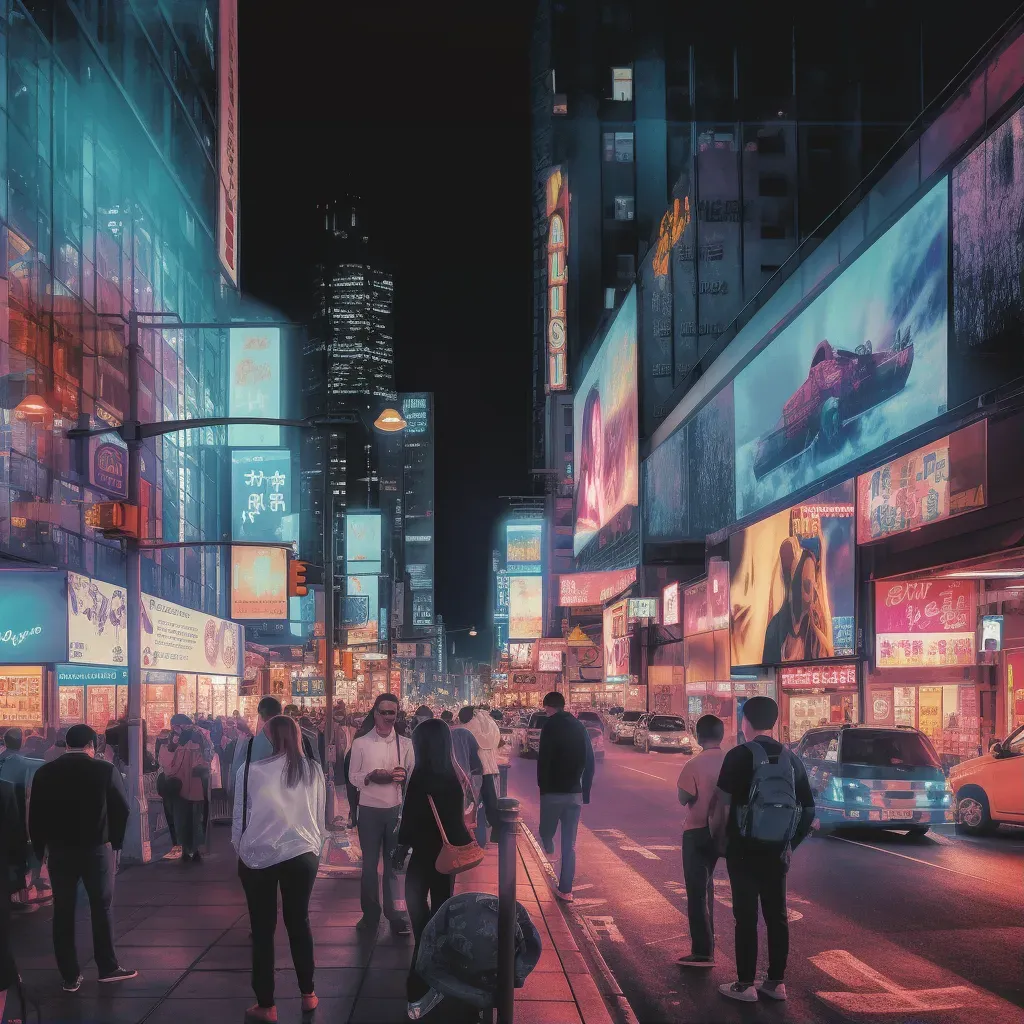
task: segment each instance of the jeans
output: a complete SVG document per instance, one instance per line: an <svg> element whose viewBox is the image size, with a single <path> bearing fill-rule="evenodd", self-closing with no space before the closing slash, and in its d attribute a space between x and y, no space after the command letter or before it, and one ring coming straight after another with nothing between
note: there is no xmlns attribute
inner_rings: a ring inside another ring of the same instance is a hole
<svg viewBox="0 0 1024 1024"><path fill-rule="evenodd" d="M362 867L360 896L362 913L367 918L379 920L381 915L379 863L383 852L383 912L389 921L400 922L403 916L396 907L397 895L397 881L392 862L392 855L396 846L394 834L400 811L399 806L384 808L360 805L357 828L362 856Z"/></svg>
<svg viewBox="0 0 1024 1024"><path fill-rule="evenodd" d="M582 806L582 794L550 793L540 795L540 834L545 850L553 849L553 842L556 829L561 824L560 845L560 867L558 889L564 893L571 893L575 872L576 860L575 847Z"/></svg>
<svg viewBox="0 0 1024 1024"><path fill-rule="evenodd" d="M175 796L173 803L173 810L176 837L182 848L182 858L189 857L199 851L204 842L206 809L205 801L190 801Z"/></svg>
<svg viewBox="0 0 1024 1024"><path fill-rule="evenodd" d="M684 830L682 838L682 857L689 926L693 956L710 957L714 955L714 870L719 856L712 842L709 827Z"/></svg>
<svg viewBox="0 0 1024 1024"><path fill-rule="evenodd" d="M758 949L757 918L759 901L766 928L768 951L767 980L783 982L788 957L789 939L786 893L788 867L779 854L736 854L731 852L726 856L732 891L738 980L741 984L754 984Z"/></svg>
<svg viewBox="0 0 1024 1024"><path fill-rule="evenodd" d="M80 967L75 944L75 911L79 879L83 883L90 905L94 957L100 977L113 973L119 967L113 943L110 911L113 895L113 855L109 844L88 848L65 847L51 844L48 848L48 862L54 902L53 921L53 941L58 968L65 981L73 981L80 975Z"/></svg>
<svg viewBox="0 0 1024 1024"><path fill-rule="evenodd" d="M453 876L442 874L436 871L433 860L422 858L418 860L414 849L407 871L405 889L406 901L415 940L413 959L407 979L407 999L411 1002L421 999L427 992L429 987L416 971L416 963L420 945L420 940L428 922L445 901L452 897L454 886Z"/></svg>
<svg viewBox="0 0 1024 1024"><path fill-rule="evenodd" d="M252 933L252 985L259 1007L274 1006L274 938L277 920L277 893L280 886L283 921L288 935L292 959L301 995L314 992L314 944L308 913L309 903L319 864L318 854L307 853L263 869L250 869L239 859L238 872L246 896Z"/></svg>

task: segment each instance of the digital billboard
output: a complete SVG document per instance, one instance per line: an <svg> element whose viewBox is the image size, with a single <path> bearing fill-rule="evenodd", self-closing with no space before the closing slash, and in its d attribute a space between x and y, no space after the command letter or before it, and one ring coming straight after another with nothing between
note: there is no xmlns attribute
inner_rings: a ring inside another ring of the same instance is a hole
<svg viewBox="0 0 1024 1024"><path fill-rule="evenodd" d="M731 381L702 407L687 425L687 478L689 489L689 536L701 539L735 521L736 466L734 438L734 389Z"/></svg>
<svg viewBox="0 0 1024 1024"><path fill-rule="evenodd" d="M575 515L574 548L578 568L597 567L605 569L623 568L638 561L638 417L636 319L636 288L630 290L607 331L574 398Z"/></svg>
<svg viewBox="0 0 1024 1024"><path fill-rule="evenodd" d="M66 662L68 651L68 623L66 574L62 572L4 570L0 575L0 664L12 665Z"/></svg>
<svg viewBox="0 0 1024 1024"><path fill-rule="evenodd" d="M346 630L346 640L349 645L376 644L379 637L379 575L351 575L347 577L346 591L349 596L367 597L367 619L362 625L350 625Z"/></svg>
<svg viewBox="0 0 1024 1024"><path fill-rule="evenodd" d="M569 190L564 166L549 169L545 186L547 225L547 370L546 383L548 392L566 391L567 387L567 330L568 246Z"/></svg>
<svg viewBox="0 0 1024 1024"><path fill-rule="evenodd" d="M509 574L505 571L498 571L495 575L495 583L496 589L494 615L495 620L507 621L509 614Z"/></svg>
<svg viewBox="0 0 1024 1024"><path fill-rule="evenodd" d="M286 450L260 450L256 451L232 451L232 539L252 541L292 541L290 516L294 514L292 499L292 473L290 453Z"/></svg>
<svg viewBox="0 0 1024 1024"><path fill-rule="evenodd" d="M628 630L627 601L623 600L604 609L603 616L604 682L623 682L628 680L630 665L630 638Z"/></svg>
<svg viewBox="0 0 1024 1024"><path fill-rule="evenodd" d="M287 591L288 553L286 549L274 547L232 546L231 581L231 615L234 620L288 620L288 596Z"/></svg>
<svg viewBox="0 0 1024 1024"><path fill-rule="evenodd" d="M209 673L242 676L244 648L244 631L240 625L143 593L140 612L140 639L142 668L183 672Z"/></svg>
<svg viewBox="0 0 1024 1024"><path fill-rule="evenodd" d="M542 622L543 618L542 584L543 577L535 575L529 576L509 576L509 637L513 640L539 639L543 632Z"/></svg>
<svg viewBox="0 0 1024 1024"><path fill-rule="evenodd" d="M230 375L228 411L229 417L281 418L280 328L275 327L260 328L230 328L229 336ZM228 442L231 447L277 447L280 443L280 427L273 425L246 424L229 426Z"/></svg>
<svg viewBox="0 0 1024 1024"><path fill-rule="evenodd" d="M975 642L977 627L977 581L971 580L933 578L879 581L875 585L876 666L880 668L973 666L976 660Z"/></svg>
<svg viewBox="0 0 1024 1024"><path fill-rule="evenodd" d="M68 662L92 665L117 666L127 665L127 594L125 588L69 572L67 613L68 631Z"/></svg>
<svg viewBox="0 0 1024 1024"><path fill-rule="evenodd" d="M788 662L814 661L853 656L855 643L854 618L855 599L854 484L852 480L827 490L810 500L780 512L729 537L732 666L776 665Z"/></svg>
<svg viewBox="0 0 1024 1024"><path fill-rule="evenodd" d="M633 567L627 569L607 572L579 573L558 576L559 594L559 607L578 607L600 605L622 593L637 581L637 569Z"/></svg>
<svg viewBox="0 0 1024 1024"><path fill-rule="evenodd" d="M529 522L527 523L508 523L506 529L506 567L509 574L539 574L542 570L542 522Z"/></svg>
<svg viewBox="0 0 1024 1024"><path fill-rule="evenodd" d="M687 469L687 429L684 425L652 451L643 466L643 513L645 541L675 541L689 536Z"/></svg>
<svg viewBox="0 0 1024 1024"><path fill-rule="evenodd" d="M944 178L852 263L735 377L736 514L742 518L838 469L947 411L947 276L948 184Z"/></svg>
<svg viewBox="0 0 1024 1024"><path fill-rule="evenodd" d="M350 572L361 574L379 574L381 570L382 546L382 521L381 512L347 512L345 516L345 538L347 567Z"/></svg>
<svg viewBox="0 0 1024 1024"><path fill-rule="evenodd" d="M239 242L238 225L239 167L238 134L238 0L219 0L218 13L218 137L219 143L218 166L218 252L221 264L232 284L237 287Z"/></svg>

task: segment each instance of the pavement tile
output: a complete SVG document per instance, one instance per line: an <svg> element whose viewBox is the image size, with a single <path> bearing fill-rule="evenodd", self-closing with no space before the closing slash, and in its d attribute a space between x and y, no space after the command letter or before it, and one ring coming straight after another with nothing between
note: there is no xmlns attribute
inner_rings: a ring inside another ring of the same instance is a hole
<svg viewBox="0 0 1024 1024"><path fill-rule="evenodd" d="M252 962L251 946L222 946L218 945L209 950L202 956L195 968L199 972L209 972L250 969Z"/></svg>
<svg viewBox="0 0 1024 1024"><path fill-rule="evenodd" d="M399 999L393 998L368 998L361 995L356 1001L349 1019L349 1024L399 1024L407 1019L407 1003L404 997Z"/></svg>
<svg viewBox="0 0 1024 1024"><path fill-rule="evenodd" d="M361 911L347 911L329 910L317 911L311 910L308 915L314 930L324 926L340 928L344 927L353 928L362 917Z"/></svg>
<svg viewBox="0 0 1024 1024"><path fill-rule="evenodd" d="M136 1024L158 1005L160 996L112 1000L83 997L81 993L70 995L61 993L61 997L46 1001L40 1008L41 1020L49 1024ZM28 1019L32 1020L34 1015L30 1009Z"/></svg>
<svg viewBox="0 0 1024 1024"><path fill-rule="evenodd" d="M204 1024L208 1021L220 1024L242 1024L246 1009L256 1002L251 990L247 996L167 1000L146 1019L146 1024L179 1024L184 1020ZM322 1024L344 1024L349 1018L353 1000L349 998L329 998L321 998L315 1019ZM302 1016L298 998L283 998L276 1000L280 1024L298 1024ZM395 1018L388 1024L399 1024L401 1018ZM100 1024L100 1017L88 1024ZM103 1019L102 1024L112 1024Z"/></svg>
<svg viewBox="0 0 1024 1024"><path fill-rule="evenodd" d="M130 930L119 937L118 942L123 947L189 946L210 945L217 941L224 933L224 928L147 928L139 927Z"/></svg>
<svg viewBox="0 0 1024 1024"><path fill-rule="evenodd" d="M378 946L373 950L370 960L370 969L385 968L395 968L408 969L412 962L413 946Z"/></svg>
<svg viewBox="0 0 1024 1024"><path fill-rule="evenodd" d="M408 970L393 968L375 968L371 959L371 965L365 976L363 984L359 991L359 998L382 998L393 997L396 993L404 993Z"/></svg>
<svg viewBox="0 0 1024 1024"><path fill-rule="evenodd" d="M534 973L548 973L553 972L564 973L562 964L556 951L550 948L546 948L542 952L538 963L534 969Z"/></svg>
<svg viewBox="0 0 1024 1024"><path fill-rule="evenodd" d="M570 1001L574 998L566 977L561 972L553 973L543 973L535 971L528 976L523 987L515 990L515 1000L520 1001L538 1000L555 1001Z"/></svg>
<svg viewBox="0 0 1024 1024"><path fill-rule="evenodd" d="M515 1024L584 1024L575 1002L533 1001L528 1000L515 1003ZM151 1024L153 1017L146 1024Z"/></svg>
<svg viewBox="0 0 1024 1024"><path fill-rule="evenodd" d="M588 966L581 953L576 950L561 950L556 953L561 961L562 967L566 975L570 977L571 984L571 976L580 974L589 975L590 973Z"/></svg>
<svg viewBox="0 0 1024 1024"><path fill-rule="evenodd" d="M119 953L119 959L122 965L140 970L153 969L161 969L188 968L206 952L207 946L154 947L137 947L123 947Z"/></svg>
<svg viewBox="0 0 1024 1024"><path fill-rule="evenodd" d="M605 1022L611 1024L612 1019L606 1003L593 978L588 974L577 974L569 977L569 981L573 995L583 1018L589 1024L601 1024Z"/></svg>

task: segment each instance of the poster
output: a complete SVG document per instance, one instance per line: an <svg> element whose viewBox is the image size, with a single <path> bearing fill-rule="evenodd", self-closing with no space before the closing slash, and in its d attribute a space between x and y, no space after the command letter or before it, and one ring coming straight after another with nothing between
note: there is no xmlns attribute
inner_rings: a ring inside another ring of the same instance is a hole
<svg viewBox="0 0 1024 1024"><path fill-rule="evenodd" d="M229 335L230 374L228 409L229 417L281 419L281 378L280 327L260 328L230 328ZM233 447L277 447L280 443L280 426L255 424L228 426L228 444Z"/></svg>
<svg viewBox="0 0 1024 1024"><path fill-rule="evenodd" d="M286 542L294 540L292 525L296 511L292 499L291 455L289 451L260 450L256 451L232 451L232 539L251 541L269 541Z"/></svg>
<svg viewBox="0 0 1024 1024"><path fill-rule="evenodd" d="M629 291L600 344L574 398L575 515L574 548L578 568L586 568L598 551L605 555L609 546L619 541L620 555L602 568L621 568L638 563L638 426L636 308L636 288Z"/></svg>
<svg viewBox="0 0 1024 1024"><path fill-rule="evenodd" d="M543 614L542 588L543 576L509 576L509 638L518 640L539 638L543 632L542 624Z"/></svg>
<svg viewBox="0 0 1024 1024"><path fill-rule="evenodd" d="M43 669L34 667L0 669L0 730L15 726L26 727L38 727L43 724L42 705L42 695Z"/></svg>
<svg viewBox="0 0 1024 1024"><path fill-rule="evenodd" d="M0 572L0 664L42 664L67 661L68 623L66 585L66 574L58 571L4 570Z"/></svg>
<svg viewBox="0 0 1024 1024"><path fill-rule="evenodd" d="M795 742L808 730L823 725L829 725L831 720L830 696L825 694L811 696L791 697L789 702L790 714L790 741Z"/></svg>
<svg viewBox="0 0 1024 1024"><path fill-rule="evenodd" d="M894 694L892 689L872 689L869 700L869 706L871 714L871 724L882 726L891 726L895 724L894 713Z"/></svg>
<svg viewBox="0 0 1024 1024"><path fill-rule="evenodd" d="M111 720L116 721L116 695L114 686L93 685L86 688L86 698L87 706L86 723L102 735Z"/></svg>
<svg viewBox="0 0 1024 1024"><path fill-rule="evenodd" d="M360 575L377 574L381 573L382 545L382 517L380 512L361 513L357 512L347 512L345 518L346 558L349 570Z"/></svg>
<svg viewBox="0 0 1024 1024"><path fill-rule="evenodd" d="M127 664L127 601L125 588L69 572L67 609L69 661L92 665L115 666Z"/></svg>
<svg viewBox="0 0 1024 1024"><path fill-rule="evenodd" d="M379 637L379 610L380 606L379 591L379 575L353 575L346 578L346 592L349 597L366 597L366 617L363 622L346 626L346 642L351 645L377 644Z"/></svg>
<svg viewBox="0 0 1024 1024"><path fill-rule="evenodd" d="M855 599L854 486L852 480L832 488L799 505L780 512L729 537L732 665L737 666L773 665L853 656Z"/></svg>
<svg viewBox="0 0 1024 1024"><path fill-rule="evenodd" d="M61 727L77 724L85 720L84 696L85 692L85 686L63 686L58 689L59 723Z"/></svg>
<svg viewBox="0 0 1024 1024"><path fill-rule="evenodd" d="M976 581L922 577L895 581L880 581L875 584L876 664L878 668L971 666L976 662L977 586Z"/></svg>
<svg viewBox="0 0 1024 1024"><path fill-rule="evenodd" d="M283 548L273 547L231 546L231 614L233 619L252 620L280 620L288 618L288 551Z"/></svg>
<svg viewBox="0 0 1024 1024"><path fill-rule="evenodd" d="M918 691L918 728L936 744L942 728L942 704L943 688L939 686L919 686Z"/></svg>
<svg viewBox="0 0 1024 1024"><path fill-rule="evenodd" d="M736 512L741 518L806 486L944 413L947 407L947 179L942 179L799 313L735 378Z"/></svg>
<svg viewBox="0 0 1024 1024"><path fill-rule="evenodd" d="M667 626L678 625L680 621L680 586L678 582L673 582L664 587L662 591L662 625Z"/></svg>
<svg viewBox="0 0 1024 1024"><path fill-rule="evenodd" d="M628 631L627 602L621 601L603 610L604 682L623 682L629 679L630 659L630 637Z"/></svg>
<svg viewBox="0 0 1024 1024"><path fill-rule="evenodd" d="M242 627L231 622L142 593L141 640L142 668L192 672L214 671L241 676L244 648Z"/></svg>
<svg viewBox="0 0 1024 1024"><path fill-rule="evenodd" d="M541 523L509 523L506 528L506 571L513 575L536 574L541 573L542 551L542 532L543 528Z"/></svg>

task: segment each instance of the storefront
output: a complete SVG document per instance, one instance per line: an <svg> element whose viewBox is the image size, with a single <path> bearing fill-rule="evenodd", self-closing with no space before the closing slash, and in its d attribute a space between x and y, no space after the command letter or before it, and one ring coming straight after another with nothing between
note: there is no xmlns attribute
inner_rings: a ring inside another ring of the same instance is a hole
<svg viewBox="0 0 1024 1024"><path fill-rule="evenodd" d="M833 724L856 724L860 721L859 693L856 662L806 666L785 666L778 669L778 690L780 697L780 737L784 743L797 743L808 729Z"/></svg>
<svg viewBox="0 0 1024 1024"><path fill-rule="evenodd" d="M58 664L55 669L58 699L58 725L64 727L85 722L101 735L111 722L126 715L128 698L128 670L124 668L63 664Z"/></svg>

